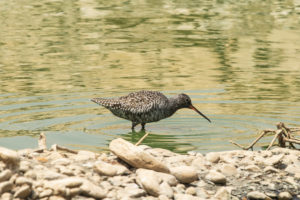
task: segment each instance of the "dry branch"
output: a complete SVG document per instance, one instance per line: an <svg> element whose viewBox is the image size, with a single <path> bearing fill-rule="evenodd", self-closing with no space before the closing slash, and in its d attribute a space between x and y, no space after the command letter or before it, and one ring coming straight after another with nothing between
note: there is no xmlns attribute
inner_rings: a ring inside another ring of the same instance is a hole
<svg viewBox="0 0 300 200"><path fill-rule="evenodd" d="M278 141L278 145L281 147L285 147L287 146L286 143L289 143L289 148L291 148L295 149L297 148L293 145L296 144L300 144L300 139L296 138L292 135L292 133L296 133L300 131L300 128L296 127L291 128L287 128L284 123L280 122L278 123L277 124L277 130L263 130L261 133L249 146L245 147L233 141L229 141L233 144L245 150L253 149L253 146L263 137L268 133L275 134L267 149L265 150L269 150L272 146L276 146L275 145L276 138Z"/></svg>

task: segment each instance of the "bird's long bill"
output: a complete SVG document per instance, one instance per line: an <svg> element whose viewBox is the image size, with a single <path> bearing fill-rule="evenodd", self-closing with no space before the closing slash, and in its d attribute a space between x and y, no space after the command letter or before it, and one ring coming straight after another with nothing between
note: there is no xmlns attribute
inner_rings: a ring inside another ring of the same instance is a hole
<svg viewBox="0 0 300 200"><path fill-rule="evenodd" d="M210 122L212 121L202 113L192 105L190 105L189 108L195 111L199 114Z"/></svg>

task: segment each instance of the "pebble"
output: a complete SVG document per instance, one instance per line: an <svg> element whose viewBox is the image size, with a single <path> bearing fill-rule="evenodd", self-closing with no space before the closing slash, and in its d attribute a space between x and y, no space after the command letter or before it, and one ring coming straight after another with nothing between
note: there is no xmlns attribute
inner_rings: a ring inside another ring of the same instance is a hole
<svg viewBox="0 0 300 200"><path fill-rule="evenodd" d="M288 192L281 192L280 194L279 192L278 199L279 200L291 200L293 198L291 194Z"/></svg>
<svg viewBox="0 0 300 200"><path fill-rule="evenodd" d="M10 166L11 164L14 167L18 167L20 159L20 157L19 157L17 152L13 150L8 149L3 147L0 147L0 160L1 160L6 164Z"/></svg>
<svg viewBox="0 0 300 200"><path fill-rule="evenodd" d="M249 192L247 195L247 198L250 200L266 200L270 199L271 200L270 198L263 193L256 191L251 191L253 192Z"/></svg>
<svg viewBox="0 0 300 200"><path fill-rule="evenodd" d="M231 164L224 164L220 166L219 169L223 175L224 174L226 176L237 176L238 172L237 168L233 165Z"/></svg>
<svg viewBox="0 0 300 200"><path fill-rule="evenodd" d="M16 191L14 195L15 198L19 198L24 199L28 197L31 193L31 187L27 185L25 185L23 186Z"/></svg>
<svg viewBox="0 0 300 200"><path fill-rule="evenodd" d="M216 152L211 152L205 155L207 156L205 156L206 160L207 160L212 163L217 163L220 159L220 154Z"/></svg>
<svg viewBox="0 0 300 200"><path fill-rule="evenodd" d="M197 172L194 167L188 166L179 166L181 167L177 167L171 168L171 174L175 176L179 182L180 181L182 183L190 183L194 181L198 180L198 176Z"/></svg>
<svg viewBox="0 0 300 200"><path fill-rule="evenodd" d="M2 182L10 179L12 175L12 171L8 169L5 170L0 173L0 182Z"/></svg>
<svg viewBox="0 0 300 200"><path fill-rule="evenodd" d="M192 195L196 195L197 191L195 187L188 187L185 192L187 194Z"/></svg>
<svg viewBox="0 0 300 200"><path fill-rule="evenodd" d="M147 193L156 197L158 197L160 194L160 182L159 178L155 173L154 171L145 169L139 169L136 171L137 177L137 181L139 185L143 188L144 188Z"/></svg>
<svg viewBox="0 0 300 200"><path fill-rule="evenodd" d="M6 192L9 192L13 187L13 186L12 182L8 181L4 181L6 182L1 182L0 185L0 194L2 194Z"/></svg>
<svg viewBox="0 0 300 200"><path fill-rule="evenodd" d="M210 170L208 174L204 177L208 180L216 184L226 184L226 178L223 174L218 172L214 170Z"/></svg>

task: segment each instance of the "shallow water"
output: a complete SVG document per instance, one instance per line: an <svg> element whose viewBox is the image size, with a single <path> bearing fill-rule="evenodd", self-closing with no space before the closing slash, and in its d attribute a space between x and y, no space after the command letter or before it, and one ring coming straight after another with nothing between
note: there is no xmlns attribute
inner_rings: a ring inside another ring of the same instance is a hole
<svg viewBox="0 0 300 200"><path fill-rule="evenodd" d="M107 145L113 138L122 137L135 143L144 133L130 133L131 122L114 117L110 112L88 100L94 97L114 97L144 89L161 91L169 96L183 92L190 95L195 106L212 120L211 124L191 110L183 109L170 118L145 126L151 133L144 143L151 146L167 148L177 152L184 152L192 150L203 152L236 149L228 140L234 140L242 144L247 144L257 136L259 130L275 127L276 122L282 121L291 126L300 126L300 1L200 1L97 1L91 0L71 1L19 1L0 1L0 137L0 145L16 149L36 147L39 132L46 132L48 145L57 143L68 147L98 151L107 150ZM265 138L260 145L267 145L269 138Z"/></svg>

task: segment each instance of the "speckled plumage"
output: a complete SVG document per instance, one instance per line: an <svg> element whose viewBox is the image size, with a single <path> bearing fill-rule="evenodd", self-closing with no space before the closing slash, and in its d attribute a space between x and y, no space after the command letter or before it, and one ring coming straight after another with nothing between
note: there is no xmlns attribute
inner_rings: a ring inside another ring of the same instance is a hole
<svg viewBox="0 0 300 200"><path fill-rule="evenodd" d="M122 97L110 99L100 98L94 98L90 100L106 108L112 112L115 116L126 119L132 121L132 130L136 125L140 124L142 125L142 129L144 129L146 123L155 122L168 117L172 116L178 109L185 108L190 108L195 110L196 109L192 106L190 98L185 94L180 94L174 97L168 98L160 92L154 91L141 91L137 92L134 92ZM209 121L211 121L201 113L198 111L196 111L204 117Z"/></svg>

